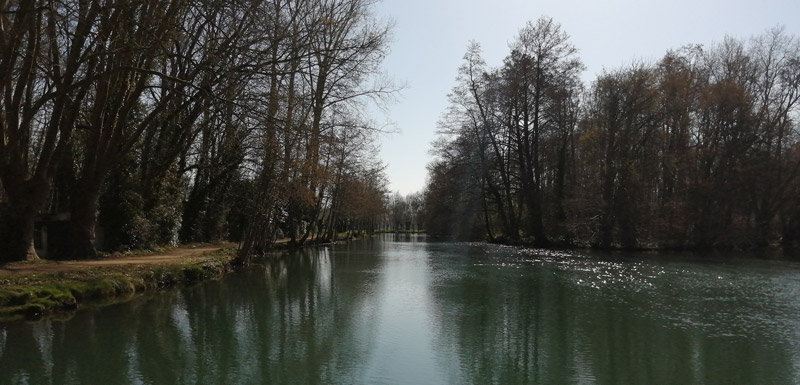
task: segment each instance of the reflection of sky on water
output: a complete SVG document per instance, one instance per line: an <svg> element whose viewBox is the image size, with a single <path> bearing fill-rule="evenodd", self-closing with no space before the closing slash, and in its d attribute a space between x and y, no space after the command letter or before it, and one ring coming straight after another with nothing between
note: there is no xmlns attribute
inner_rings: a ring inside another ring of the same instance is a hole
<svg viewBox="0 0 800 385"><path fill-rule="evenodd" d="M376 302L382 304L380 314L377 320L379 331L374 342L374 350L365 365L366 370L364 380L368 383L396 383L399 378L405 383L454 383L447 380L447 374L442 372L438 365L432 343L436 319L431 317L429 309L431 305L428 289L428 257L422 245L411 243L390 243L390 250L382 251L379 256L384 262Z"/></svg>

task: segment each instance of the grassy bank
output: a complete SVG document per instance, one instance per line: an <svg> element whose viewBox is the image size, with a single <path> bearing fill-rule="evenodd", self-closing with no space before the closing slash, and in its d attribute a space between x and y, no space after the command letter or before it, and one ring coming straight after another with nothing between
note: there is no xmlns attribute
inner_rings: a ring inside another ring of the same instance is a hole
<svg viewBox="0 0 800 385"><path fill-rule="evenodd" d="M80 307L107 304L129 300L133 295L179 285L184 285L209 279L219 278L231 269L231 262L236 252L236 248L225 248L214 252L170 260L158 263L113 265L74 270L0 276L0 320L4 321L25 318L34 319L48 315L69 315Z"/></svg>

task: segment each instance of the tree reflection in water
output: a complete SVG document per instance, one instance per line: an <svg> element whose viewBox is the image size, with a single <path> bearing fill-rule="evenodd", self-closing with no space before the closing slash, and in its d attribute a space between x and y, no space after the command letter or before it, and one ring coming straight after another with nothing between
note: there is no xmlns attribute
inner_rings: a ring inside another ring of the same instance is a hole
<svg viewBox="0 0 800 385"><path fill-rule="evenodd" d="M386 236L350 244L292 252L264 261L260 267L239 271L222 280L164 292L119 305L81 311L68 321L47 320L0 325L0 384L64 384L373 383L472 383L476 384L557 383L794 383L800 374L800 303L799 266L786 262L702 261L690 256L590 255L523 251L495 246L428 242L420 235Z"/></svg>

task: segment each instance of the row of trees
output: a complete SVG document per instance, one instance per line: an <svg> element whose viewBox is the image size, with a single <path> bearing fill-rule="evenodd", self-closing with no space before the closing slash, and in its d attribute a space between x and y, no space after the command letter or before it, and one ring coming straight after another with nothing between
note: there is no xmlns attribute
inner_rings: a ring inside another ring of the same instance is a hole
<svg viewBox="0 0 800 385"><path fill-rule="evenodd" d="M3 260L38 259L34 245L35 222L39 214L69 212L69 237L59 250L63 256L84 257L95 255L99 219L105 249L145 248L156 244L203 241L227 238L245 239L245 253L270 244L281 232L300 243L314 236L332 236L338 228L381 215L386 184L381 165L371 156L376 126L362 115L366 101L384 101L396 92L391 82L380 76L379 65L386 51L390 24L376 20L370 12L373 0L256 1L180 0L17 0L0 2L0 172L3 240L7 245Z"/></svg>
<svg viewBox="0 0 800 385"><path fill-rule="evenodd" d="M603 247L720 247L767 245L800 240L800 140L797 121L800 116L800 41L779 27L746 41L729 38L710 47L692 46L669 52L655 63L636 63L600 74L588 90L579 79L584 67L566 33L551 19L543 18L522 28L501 68L487 68L477 43L470 44L459 71L458 84L450 95L451 107L441 122L442 135L435 144L426 196L426 221L428 232L465 238L485 237L513 242L587 244Z"/></svg>
<svg viewBox="0 0 800 385"><path fill-rule="evenodd" d="M388 196L386 207L386 214L387 218L384 224L384 230L405 231L418 231L422 230L422 213L424 210L424 198L421 192L412 193L404 196L400 192L396 192Z"/></svg>

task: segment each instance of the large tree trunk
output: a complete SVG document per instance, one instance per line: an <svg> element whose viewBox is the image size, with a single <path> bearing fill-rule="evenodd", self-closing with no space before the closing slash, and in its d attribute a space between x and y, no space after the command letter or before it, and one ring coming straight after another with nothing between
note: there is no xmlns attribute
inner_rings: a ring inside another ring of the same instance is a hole
<svg viewBox="0 0 800 385"><path fill-rule="evenodd" d="M566 224L567 218L564 202L565 202L566 190L567 156L567 151L568 141L566 138L561 140L561 145L559 146L554 191L555 189L555 233L560 237L562 242L569 244L572 241Z"/></svg>
<svg viewBox="0 0 800 385"><path fill-rule="evenodd" d="M549 245L549 240L546 235L543 222L542 214L543 208L541 202L541 193L539 187L534 185L527 194L529 210L528 217L530 229L530 234L533 235L535 246L544 247Z"/></svg>
<svg viewBox="0 0 800 385"><path fill-rule="evenodd" d="M602 248L610 248L613 243L614 236L615 214L614 210L616 206L614 202L616 198L615 195L616 188L614 182L614 178L616 178L616 173L612 172L608 172L603 184L603 204L603 211L600 217L599 230L599 238L595 240L595 246Z"/></svg>
<svg viewBox="0 0 800 385"><path fill-rule="evenodd" d="M97 210L100 192L99 184L91 183L79 182L73 191L71 203L71 257L79 259L97 257L97 252L95 243L96 239Z"/></svg>
<svg viewBox="0 0 800 385"><path fill-rule="evenodd" d="M50 187L49 183L34 179L25 180L17 174L6 170L3 174L3 185L6 191L10 210L7 237L7 251L0 254L0 261L4 262L27 261L39 260L34 243L34 224L36 215L46 204Z"/></svg>
<svg viewBox="0 0 800 385"><path fill-rule="evenodd" d="M2 262L29 261L34 261L40 259L35 249L34 240L34 223L36 214L36 210L24 208L12 208L9 219L8 244L9 248L7 252L2 254Z"/></svg>

